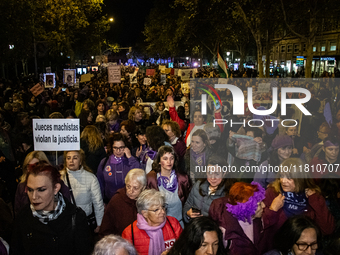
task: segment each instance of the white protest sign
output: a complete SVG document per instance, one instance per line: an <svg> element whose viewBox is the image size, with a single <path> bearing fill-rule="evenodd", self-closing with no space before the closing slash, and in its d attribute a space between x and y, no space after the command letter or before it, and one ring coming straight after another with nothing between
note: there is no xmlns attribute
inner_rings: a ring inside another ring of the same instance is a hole
<svg viewBox="0 0 340 255"><path fill-rule="evenodd" d="M111 65L113 66L108 66L108 82L111 83L121 83L121 66L115 65Z"/></svg>
<svg viewBox="0 0 340 255"><path fill-rule="evenodd" d="M161 74L161 84L165 85L166 83L166 74Z"/></svg>
<svg viewBox="0 0 340 255"><path fill-rule="evenodd" d="M137 76L136 76L133 74L129 74L130 80L130 84L136 84L137 82Z"/></svg>
<svg viewBox="0 0 340 255"><path fill-rule="evenodd" d="M270 85L272 84L268 83L260 83L258 86L257 92L264 93L270 92Z"/></svg>
<svg viewBox="0 0 340 255"><path fill-rule="evenodd" d="M150 79L152 78L144 78L144 82L142 83L145 85L149 85L147 86L151 85L152 80Z"/></svg>
<svg viewBox="0 0 340 255"><path fill-rule="evenodd" d="M80 150L80 128L79 119L33 119L34 150L37 151L59 151Z"/></svg>

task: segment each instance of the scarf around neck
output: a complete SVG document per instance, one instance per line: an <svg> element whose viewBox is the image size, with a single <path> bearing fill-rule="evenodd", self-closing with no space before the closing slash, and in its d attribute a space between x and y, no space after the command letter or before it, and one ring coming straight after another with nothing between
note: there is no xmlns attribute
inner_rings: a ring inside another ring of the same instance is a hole
<svg viewBox="0 0 340 255"><path fill-rule="evenodd" d="M298 192L300 193L292 192L286 192L282 191L282 194L285 196L283 209L287 217L288 218L295 215L300 215L304 212L307 207L308 203L308 200L305 194L305 192Z"/></svg>
<svg viewBox="0 0 340 255"><path fill-rule="evenodd" d="M166 219L165 218L164 222L159 225L154 227L149 225L146 220L142 215L138 213L137 216L137 227L140 229L145 231L150 238L149 249L148 254L151 255L160 255L165 249L164 239L163 234L162 228L164 227L166 223Z"/></svg>
<svg viewBox="0 0 340 255"><path fill-rule="evenodd" d="M161 176L161 174L159 173L157 173L157 178L158 186L162 186L167 190L173 193L174 193L177 188L178 184L177 176L174 169L171 173L170 176L170 180L169 178L165 176Z"/></svg>
<svg viewBox="0 0 340 255"><path fill-rule="evenodd" d="M57 219L64 210L66 206L66 204L63 198L63 195L59 192L58 192L55 198L55 202L57 199L57 205L55 209L51 211L47 211L41 210L37 211L35 210L33 205L31 203L30 207L32 211L32 215L37 218L38 218L38 220L44 224L46 224L50 221Z"/></svg>
<svg viewBox="0 0 340 255"><path fill-rule="evenodd" d="M204 166L205 164L205 149L203 152L199 153L195 153L195 152L191 150L191 154L194 160L198 166Z"/></svg>

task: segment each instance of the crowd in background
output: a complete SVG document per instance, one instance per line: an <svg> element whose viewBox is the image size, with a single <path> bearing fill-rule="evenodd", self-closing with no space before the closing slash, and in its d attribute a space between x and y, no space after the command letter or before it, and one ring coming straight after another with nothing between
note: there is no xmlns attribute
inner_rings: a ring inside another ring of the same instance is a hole
<svg viewBox="0 0 340 255"><path fill-rule="evenodd" d="M131 84L128 74L134 73L134 67L121 67L121 83L109 84L106 70L97 71L89 82L81 83L79 88L70 87L58 81L54 89L46 89L35 97L30 90L36 84L31 77L14 82L0 80L0 254L21 254L105 254L123 249L129 254L234 254L339 254L340 200L340 167L339 145L340 125L340 93L337 79L326 76L318 80L278 79L272 77L270 88L277 87L279 99L282 87L307 89L311 94L311 99L303 105L312 115L299 114L298 108L288 105L287 114L282 116L280 107L270 116L257 116L250 111L246 102L243 115L233 115L234 98L229 89L218 90L222 105L209 103L206 116L201 113L201 95L204 91L175 75L168 74L165 83L161 85L161 72L157 66L150 85L144 85L145 73L137 72L137 83ZM58 119L80 119L80 151L49 152L34 151L32 120L41 118ZM240 88L246 98L250 86L253 91L254 108L269 110L273 96L271 92L260 92L262 79L242 79L252 76L253 71L247 70L242 74L233 74L242 78L229 78L227 82ZM216 170L219 166L231 166L238 170L244 167L259 169L281 166L281 170L276 172L254 172L233 174ZM218 70L210 68L198 68L195 77L208 84L208 78L219 78ZM273 125L259 125L259 120L253 126L230 125L230 122L247 123L252 119L278 119ZM289 92L287 99L304 99L306 94ZM228 120L226 124L213 125L213 118ZM206 171L196 172L208 166ZM317 171L321 167L327 171Z"/></svg>

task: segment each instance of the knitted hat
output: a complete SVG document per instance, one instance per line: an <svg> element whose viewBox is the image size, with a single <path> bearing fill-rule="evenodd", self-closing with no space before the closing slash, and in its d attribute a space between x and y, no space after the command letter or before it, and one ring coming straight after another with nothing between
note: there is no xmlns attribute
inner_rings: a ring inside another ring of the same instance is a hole
<svg viewBox="0 0 340 255"><path fill-rule="evenodd" d="M293 146L293 141L291 137L287 135L277 135L272 142L271 146L274 150L280 148L287 146Z"/></svg>

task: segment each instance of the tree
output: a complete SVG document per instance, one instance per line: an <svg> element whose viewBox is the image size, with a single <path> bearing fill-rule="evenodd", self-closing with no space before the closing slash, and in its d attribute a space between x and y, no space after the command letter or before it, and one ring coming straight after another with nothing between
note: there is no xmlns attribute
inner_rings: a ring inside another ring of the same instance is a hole
<svg viewBox="0 0 340 255"><path fill-rule="evenodd" d="M291 34L300 38L302 42L306 43L306 62L305 77L310 78L312 77L311 73L313 56L313 46L315 42L316 36L321 34L326 28L322 25L325 18L333 18L338 15L339 11L339 6L337 1L331 0L322 0L324 1L316 0L287 0L284 2L281 0L281 4L284 22Z"/></svg>

